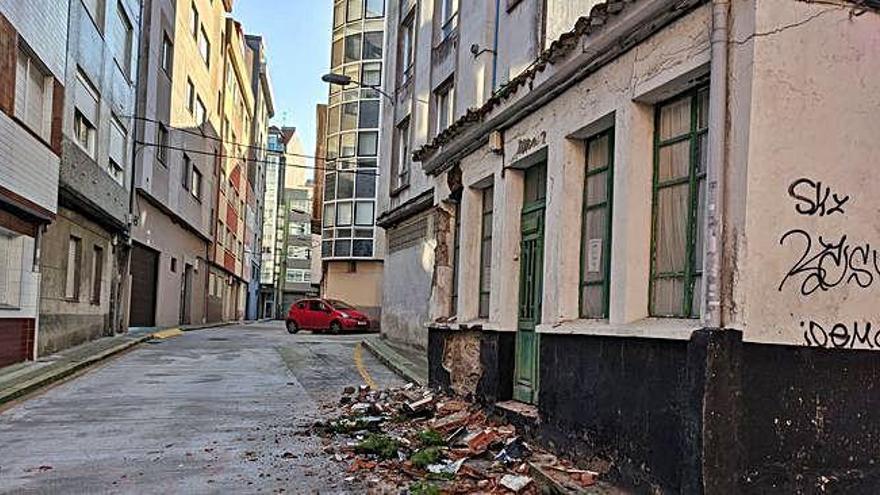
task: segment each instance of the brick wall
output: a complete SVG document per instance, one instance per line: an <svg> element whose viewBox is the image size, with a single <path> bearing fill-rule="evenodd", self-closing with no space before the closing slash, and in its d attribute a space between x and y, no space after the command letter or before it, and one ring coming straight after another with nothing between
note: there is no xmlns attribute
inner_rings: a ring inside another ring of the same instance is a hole
<svg viewBox="0 0 880 495"><path fill-rule="evenodd" d="M15 318L13 319L0 319L0 367L5 366L26 360L32 355L33 349L34 325L35 319Z"/></svg>

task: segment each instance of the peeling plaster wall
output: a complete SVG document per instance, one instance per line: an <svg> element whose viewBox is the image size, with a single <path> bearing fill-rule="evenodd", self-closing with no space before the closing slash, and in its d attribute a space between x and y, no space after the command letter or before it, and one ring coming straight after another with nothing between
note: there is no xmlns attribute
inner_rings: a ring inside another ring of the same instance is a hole
<svg viewBox="0 0 880 495"><path fill-rule="evenodd" d="M876 303L880 290L880 269L876 260L880 231L877 214L880 205L875 188L880 142L876 133L880 103L880 14L871 11L852 17L848 7L790 2L756 2L754 8L755 36L738 32L731 48L734 58L743 57L755 65L747 84L734 79L734 89L750 83L751 104L749 125L731 144L737 158L747 157L747 183L745 223L731 240L737 248L727 256L736 256L736 312L729 323L743 328L745 341L828 347L880 349L880 315ZM746 99L734 92L734 103Z"/></svg>

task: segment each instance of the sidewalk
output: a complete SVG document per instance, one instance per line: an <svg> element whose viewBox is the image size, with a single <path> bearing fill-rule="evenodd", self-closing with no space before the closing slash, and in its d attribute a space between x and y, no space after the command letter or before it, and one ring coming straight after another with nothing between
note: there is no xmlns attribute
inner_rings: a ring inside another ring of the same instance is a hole
<svg viewBox="0 0 880 495"><path fill-rule="evenodd" d="M60 380L111 356L117 354L151 338L151 334L131 335L125 334L117 336L101 338L48 356L42 357L35 361L29 361L2 368L0 368L0 405L16 399L47 385Z"/></svg>
<svg viewBox="0 0 880 495"><path fill-rule="evenodd" d="M239 324L249 324L254 322L234 321L230 322L183 326L167 328L130 328L126 334L102 338L38 359L0 368L0 406L67 377L75 373L148 340L156 338L168 338L188 331Z"/></svg>
<svg viewBox="0 0 880 495"><path fill-rule="evenodd" d="M362 341L362 345L370 351L380 361L405 379L421 386L427 386L428 378L428 363L426 351L415 349L394 344L379 336L366 336Z"/></svg>

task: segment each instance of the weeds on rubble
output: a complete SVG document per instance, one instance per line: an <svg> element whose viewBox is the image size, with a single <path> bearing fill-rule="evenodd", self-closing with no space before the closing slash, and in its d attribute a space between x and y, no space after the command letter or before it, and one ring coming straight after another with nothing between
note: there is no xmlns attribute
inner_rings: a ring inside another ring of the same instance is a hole
<svg viewBox="0 0 880 495"><path fill-rule="evenodd" d="M400 443L396 440L387 435L372 433L365 437L362 441L357 444L355 451L362 454L372 454L377 456L382 459L386 460L396 458Z"/></svg>
<svg viewBox="0 0 880 495"><path fill-rule="evenodd" d="M436 464L441 458L441 450L435 446L423 449L416 452L410 457L410 460L414 466L423 469L432 464Z"/></svg>
<svg viewBox="0 0 880 495"><path fill-rule="evenodd" d="M418 432L418 438L422 445L427 447L436 446L446 446L446 440L440 433L433 429L426 429Z"/></svg>
<svg viewBox="0 0 880 495"><path fill-rule="evenodd" d="M441 495L441 490L435 485L428 482L420 481L413 484L409 487L409 493L412 495Z"/></svg>

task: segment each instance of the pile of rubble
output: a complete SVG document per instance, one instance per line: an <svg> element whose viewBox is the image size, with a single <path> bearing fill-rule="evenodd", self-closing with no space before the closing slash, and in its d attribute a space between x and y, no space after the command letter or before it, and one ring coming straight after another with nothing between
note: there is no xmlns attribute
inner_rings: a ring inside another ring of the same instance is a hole
<svg viewBox="0 0 880 495"><path fill-rule="evenodd" d="M346 389L337 408L342 412L336 419L317 423L316 431L328 439L326 452L339 462L347 464L348 481L363 481L376 493L447 494L477 493L494 494L537 494L548 487L554 492L577 493L597 483L598 473L575 468L571 463L527 444L517 433L516 428L497 418L490 418L478 407L456 398L409 385L401 388L379 391L370 390L367 386Z"/></svg>

